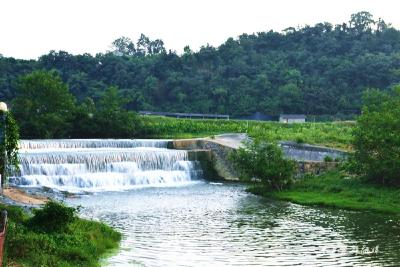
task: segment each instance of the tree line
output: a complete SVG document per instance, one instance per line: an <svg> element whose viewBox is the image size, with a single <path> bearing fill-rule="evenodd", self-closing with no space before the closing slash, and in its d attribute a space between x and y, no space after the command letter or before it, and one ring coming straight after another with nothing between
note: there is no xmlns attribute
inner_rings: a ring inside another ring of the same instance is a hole
<svg viewBox="0 0 400 267"><path fill-rule="evenodd" d="M86 98L83 102L78 102L75 96L70 93L67 84L64 83L56 71L35 71L19 78L16 83L17 92L16 96L12 102L14 116L18 122L21 132L22 138L42 139L61 138L127 138L140 137L142 134L141 122L135 113L124 108L126 101L120 94L117 88L112 86L105 89L99 100L95 102L90 98Z"/></svg>
<svg viewBox="0 0 400 267"><path fill-rule="evenodd" d="M369 12L360 12L351 16L348 23L333 25L326 22L294 28L288 28L281 32L271 31L240 35L237 39L230 38L218 47L207 45L194 52L187 46L181 56L172 50L167 51L162 40L153 40L142 34L136 42L124 36L114 41L110 51L93 56L89 54L73 55L63 51L52 51L36 60L24 60L0 57L0 99L7 101L13 100L17 95L18 77L39 70L55 71L67 86L78 104L90 106L89 102L98 103L111 86L125 99L124 108L135 111L142 110L211 113L229 114L234 117L242 117L257 112L275 115L282 113L300 113L318 115L333 115L345 118L361 111L361 93L367 88L380 88L387 91L400 81L400 32L382 19L375 20Z"/></svg>

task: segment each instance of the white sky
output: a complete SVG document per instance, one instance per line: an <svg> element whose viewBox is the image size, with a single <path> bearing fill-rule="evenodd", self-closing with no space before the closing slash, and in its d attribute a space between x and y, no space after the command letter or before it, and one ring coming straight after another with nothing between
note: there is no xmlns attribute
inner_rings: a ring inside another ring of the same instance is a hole
<svg viewBox="0 0 400 267"><path fill-rule="evenodd" d="M376 20L381 17L396 28L400 28L400 0L295 0L163 0L142 1L130 0L0 0L0 55L26 59L36 58L53 50L64 50L74 54L106 52L113 40L121 36L127 36L136 41L141 32L153 39L159 38L164 41L165 47L181 53L185 45L189 45L194 50L198 50L200 46L208 44L218 46L229 37L236 37L240 34L271 30L280 31L288 27L328 21L335 24L349 21L351 14L361 11L370 11Z"/></svg>

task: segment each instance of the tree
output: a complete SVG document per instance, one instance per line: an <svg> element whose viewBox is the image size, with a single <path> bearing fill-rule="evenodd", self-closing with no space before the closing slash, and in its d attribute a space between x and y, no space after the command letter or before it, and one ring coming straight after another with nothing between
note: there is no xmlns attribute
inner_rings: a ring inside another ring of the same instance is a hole
<svg viewBox="0 0 400 267"><path fill-rule="evenodd" d="M83 102L76 107L74 114L74 118L72 119L73 125L71 132L71 137L76 138L99 138L98 134L100 130L98 125L94 118L96 111L96 107L94 101L90 98L86 98Z"/></svg>
<svg viewBox="0 0 400 267"><path fill-rule="evenodd" d="M368 90L364 95L364 104L362 114L357 121L357 126L354 132L354 144L356 165L359 173L363 175L369 180L385 185L391 185L400 186L400 92L400 86L396 86L391 92L384 92L376 90Z"/></svg>
<svg viewBox="0 0 400 267"><path fill-rule="evenodd" d="M371 25L373 25L376 23L373 19L373 15L371 13L364 11L362 11L351 15L350 23L350 27L352 27L356 32L357 33L361 33L369 30L370 32L371 28Z"/></svg>
<svg viewBox="0 0 400 267"><path fill-rule="evenodd" d="M136 51L135 46L131 39L123 36L113 41L112 45L113 53L119 56L131 56L135 55Z"/></svg>
<svg viewBox="0 0 400 267"><path fill-rule="evenodd" d="M151 43L150 39L145 35L142 33L139 38L137 42L137 54L140 56L144 56L150 52L148 51L151 51L150 43Z"/></svg>
<svg viewBox="0 0 400 267"><path fill-rule="evenodd" d="M139 134L141 129L140 122L137 117L135 113L131 111L127 111L124 106L129 100L122 98L119 94L118 88L114 87L109 87L104 93L98 104L97 110L93 117L94 123L98 130L95 137L112 138L132 138Z"/></svg>
<svg viewBox="0 0 400 267"><path fill-rule="evenodd" d="M67 85L63 83L61 79L55 72L39 71L35 71L20 78L17 87L17 96L13 102L13 108L16 119L19 123L23 137L38 138L55 138L66 137L71 127L70 121L75 107L75 98L69 91Z"/></svg>
<svg viewBox="0 0 400 267"><path fill-rule="evenodd" d="M276 144L258 141L256 141L249 143L247 143L245 147L240 148L235 152L231 154L231 159L241 174L241 178L246 180L253 179L259 181L264 185L268 187L272 190L276 190L280 191L290 184L292 176L294 175L295 167L294 161L284 158L283 152Z"/></svg>

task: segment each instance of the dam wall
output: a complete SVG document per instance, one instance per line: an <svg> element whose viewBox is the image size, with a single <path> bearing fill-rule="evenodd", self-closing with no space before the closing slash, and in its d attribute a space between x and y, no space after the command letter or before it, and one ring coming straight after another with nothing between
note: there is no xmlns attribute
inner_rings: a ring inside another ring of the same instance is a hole
<svg viewBox="0 0 400 267"><path fill-rule="evenodd" d="M198 158L190 160L196 160L202 163L202 166L205 172L205 177L212 177L213 174L216 179L221 179L231 181L238 181L239 174L235 170L232 164L228 159L228 155L237 148L222 144L218 142L211 139L184 139L180 140L174 140L167 146L170 148L182 150L194 151L192 155ZM207 164L204 159L205 159L209 162ZM204 152L208 150L208 153Z"/></svg>
<svg viewBox="0 0 400 267"><path fill-rule="evenodd" d="M216 179L221 179L231 181L235 181L239 180L239 175L228 158L228 155L243 145L242 141L248 140L247 136L242 134L232 134L228 135L223 135L212 138L185 139L177 140L173 140L168 143L168 148L193 151L193 158L196 154L196 158L189 159L202 162L202 166L208 174L207 177L216 177ZM324 147L285 141L279 143L286 157L295 160L297 164L297 176L301 176L307 174L312 174L317 175L327 171L335 169L339 163L338 161L345 159L348 154L344 151ZM332 162L324 161L328 158L332 159Z"/></svg>

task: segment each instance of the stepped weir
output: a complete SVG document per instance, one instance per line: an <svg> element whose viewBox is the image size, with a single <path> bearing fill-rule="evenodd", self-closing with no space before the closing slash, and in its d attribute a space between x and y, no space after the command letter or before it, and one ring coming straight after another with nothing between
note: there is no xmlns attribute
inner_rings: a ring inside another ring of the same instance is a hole
<svg viewBox="0 0 400 267"><path fill-rule="evenodd" d="M202 178L202 171L198 162L189 158L189 152L184 150L167 149L169 140L92 139L62 139L58 140L21 140L20 145L20 171L10 178L10 183L17 186L34 187L48 187L61 190L74 191L123 190L146 186L173 186L193 182Z"/></svg>

